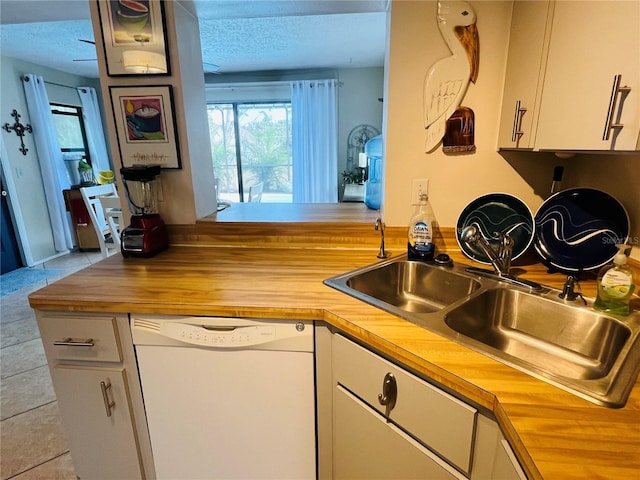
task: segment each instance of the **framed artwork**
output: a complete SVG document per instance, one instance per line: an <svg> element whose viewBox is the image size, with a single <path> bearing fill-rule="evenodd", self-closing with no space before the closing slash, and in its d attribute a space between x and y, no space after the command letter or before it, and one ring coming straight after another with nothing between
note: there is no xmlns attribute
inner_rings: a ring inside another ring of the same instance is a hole
<svg viewBox="0 0 640 480"><path fill-rule="evenodd" d="M170 70L165 27L164 0L98 0L97 4L105 53L107 72L108 76L157 75L170 75Z"/></svg>
<svg viewBox="0 0 640 480"><path fill-rule="evenodd" d="M175 119L172 90L170 85L161 86L144 86L110 87L110 92L120 152L123 166L127 167L137 164L157 164L166 169L181 169L178 140L175 128Z"/></svg>

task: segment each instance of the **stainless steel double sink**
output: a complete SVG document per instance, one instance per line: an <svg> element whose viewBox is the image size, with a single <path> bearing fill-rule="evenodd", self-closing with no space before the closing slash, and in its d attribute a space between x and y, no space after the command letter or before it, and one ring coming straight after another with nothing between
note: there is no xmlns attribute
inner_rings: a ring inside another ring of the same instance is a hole
<svg viewBox="0 0 640 480"><path fill-rule="evenodd" d="M441 266L408 260L406 256L400 256L325 280L325 284L422 327L599 405L610 407L623 407L640 371L640 312L633 312L628 318L608 315L591 308L592 300L586 306L579 301L567 301L559 297L560 290L547 287L534 291L469 271L462 265Z"/></svg>

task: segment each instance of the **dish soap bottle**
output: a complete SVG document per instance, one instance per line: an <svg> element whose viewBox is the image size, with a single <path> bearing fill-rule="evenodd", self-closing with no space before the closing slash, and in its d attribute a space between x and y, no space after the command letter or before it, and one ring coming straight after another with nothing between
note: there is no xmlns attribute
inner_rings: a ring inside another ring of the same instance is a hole
<svg viewBox="0 0 640 480"><path fill-rule="evenodd" d="M426 193L420 193L420 203L410 221L408 233L408 259L427 261L432 261L434 256L435 247L433 243L433 233L434 215L431 207L428 201L428 197Z"/></svg>
<svg viewBox="0 0 640 480"><path fill-rule="evenodd" d="M635 287L633 280L633 272L627 264L627 257L625 253L626 245L617 245L619 252L614 256L613 263L602 268L598 274L597 281L597 298L594 304L594 308L610 313L625 316L630 314L630 299Z"/></svg>

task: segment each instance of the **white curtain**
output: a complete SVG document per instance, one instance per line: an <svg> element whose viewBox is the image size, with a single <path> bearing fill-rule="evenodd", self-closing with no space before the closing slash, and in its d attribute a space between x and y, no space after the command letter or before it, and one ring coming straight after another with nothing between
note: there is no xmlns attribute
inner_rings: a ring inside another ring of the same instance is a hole
<svg viewBox="0 0 640 480"><path fill-rule="evenodd" d="M81 102L84 122L94 178L99 178L99 171L111 170L109 159L107 151L101 117L96 92L94 88L90 87L78 87L77 89Z"/></svg>
<svg viewBox="0 0 640 480"><path fill-rule="evenodd" d="M60 253L73 248L74 239L69 215L65 207L62 191L71 187L66 172L65 167L54 124L48 97L43 78L33 74L29 74L23 77L23 82L30 121L33 128L33 136L36 147L53 236L55 250Z"/></svg>
<svg viewBox="0 0 640 480"><path fill-rule="evenodd" d="M314 80L291 82L292 124L293 184L293 203L336 203L338 198L337 147L337 111L336 80Z"/></svg>

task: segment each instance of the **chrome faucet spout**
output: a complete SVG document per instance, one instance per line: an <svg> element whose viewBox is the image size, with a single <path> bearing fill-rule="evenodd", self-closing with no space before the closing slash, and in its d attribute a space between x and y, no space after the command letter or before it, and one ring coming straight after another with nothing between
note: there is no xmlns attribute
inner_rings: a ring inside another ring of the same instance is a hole
<svg viewBox="0 0 640 480"><path fill-rule="evenodd" d="M381 242L379 252L376 258L383 259L388 258L385 250L385 242L384 231L385 225L381 217L377 217L375 223L375 230L380 232L381 238Z"/></svg>
<svg viewBox="0 0 640 480"><path fill-rule="evenodd" d="M513 241L509 235L501 233L499 235L499 243L498 252L496 253L484 237L483 237L475 226L471 225L464 228L461 233L461 240L471 245L476 244L490 260L494 268L495 272L498 276L509 276L513 246Z"/></svg>

